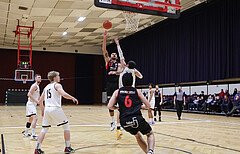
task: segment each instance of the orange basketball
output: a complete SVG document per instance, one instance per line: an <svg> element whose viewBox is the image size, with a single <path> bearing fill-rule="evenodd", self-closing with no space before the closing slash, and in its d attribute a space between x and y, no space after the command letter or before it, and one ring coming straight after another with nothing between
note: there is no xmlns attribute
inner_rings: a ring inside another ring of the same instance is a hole
<svg viewBox="0 0 240 154"><path fill-rule="evenodd" d="M103 27L106 29L110 29L112 27L112 23L110 21L106 20L103 22Z"/></svg>

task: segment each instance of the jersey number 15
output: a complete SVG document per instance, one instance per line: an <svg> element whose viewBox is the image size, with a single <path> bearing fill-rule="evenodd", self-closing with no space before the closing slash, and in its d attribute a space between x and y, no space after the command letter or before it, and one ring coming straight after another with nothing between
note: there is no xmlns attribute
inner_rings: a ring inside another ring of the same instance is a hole
<svg viewBox="0 0 240 154"><path fill-rule="evenodd" d="M52 89L48 89L47 92L47 99L51 98L51 95L52 97L50 90Z"/></svg>

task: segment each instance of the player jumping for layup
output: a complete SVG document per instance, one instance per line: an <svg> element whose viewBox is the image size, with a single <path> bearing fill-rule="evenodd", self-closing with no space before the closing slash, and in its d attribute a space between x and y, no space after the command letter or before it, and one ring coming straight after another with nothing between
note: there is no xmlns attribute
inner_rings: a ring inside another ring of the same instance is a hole
<svg viewBox="0 0 240 154"><path fill-rule="evenodd" d="M151 107L149 103L140 91L133 87L132 86L133 82L133 78L131 73L125 73L122 78L123 82L123 87L115 91L109 102L108 107L110 109L119 109L120 115L120 122L122 127L128 132L135 136L138 143L141 148L145 153L149 154L153 154L154 147L155 141L153 132L151 127L145 120L142 116L140 109L144 108L142 109ZM147 137L147 143L145 142L140 133L140 132L144 135L148 136ZM116 102L118 102L119 106L120 107L115 106ZM144 105L141 104L143 103Z"/></svg>
<svg viewBox="0 0 240 154"><path fill-rule="evenodd" d="M40 94L40 90L39 86L41 82L41 75L37 74L35 76L35 83L31 85L30 89L27 96L28 96L28 101L26 105L26 117L29 117L29 119L26 125L26 128L23 135L25 137L31 136L30 138L33 140L37 140L37 137L35 133L36 124L38 119L37 114L36 105L39 104ZM29 130L29 129L32 123L32 135L30 135Z"/></svg>
<svg viewBox="0 0 240 154"><path fill-rule="evenodd" d="M107 74L107 96L108 102L111 97L113 93L117 88L118 90L118 82L119 76L115 74L109 74L109 72L113 71L115 72L120 71L120 63L117 62L117 60L118 58L116 53L112 53L110 58L106 49L106 40L108 36L107 31L105 31L104 36L102 49L104 58L105 59ZM115 110L109 110L110 115L111 119L111 127L110 129L112 132L115 128L114 111Z"/></svg>
<svg viewBox="0 0 240 154"><path fill-rule="evenodd" d="M43 127L38 139L37 144L37 146L35 150L35 154L41 154L45 152L41 150L41 145L47 132L49 127L51 127L51 125L52 121L56 122L58 126L62 126L64 130L64 135L66 146L64 153L71 153L76 151L70 147L70 130L67 118L61 107L61 100L62 96L67 99L71 99L74 103L78 104L78 100L64 91L62 85L58 82L60 82L60 78L59 73L60 72L52 71L48 73L48 78L50 82L46 87L45 87L40 99L40 105L42 112L43 117L42 126ZM43 101L45 101L45 108L44 110Z"/></svg>

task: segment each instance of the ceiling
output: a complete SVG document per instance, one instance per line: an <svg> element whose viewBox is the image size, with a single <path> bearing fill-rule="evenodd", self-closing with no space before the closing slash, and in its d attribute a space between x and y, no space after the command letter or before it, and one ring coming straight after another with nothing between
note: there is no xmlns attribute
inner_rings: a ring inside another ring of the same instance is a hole
<svg viewBox="0 0 240 154"><path fill-rule="evenodd" d="M35 23L35 27L33 31L33 50L38 50L42 51L46 47L46 51L74 53L76 49L78 53L95 54L102 54L101 48L104 29L102 26L103 21L108 20L113 23L113 27L108 31L109 35L108 43L111 43L114 37L123 38L134 33L125 30L126 23L122 14L122 11L99 8L94 6L94 0L0 0L0 48L13 48L17 49L17 41L13 32L16 31L17 19L20 19L20 25L24 25L31 26L33 20ZM166 19L166 18L160 16L146 15L142 14L139 25L139 30L141 30L156 23ZM196 0L180 0L182 7L181 12L196 5ZM80 22L76 20L81 16L87 17L84 21ZM27 8L27 10L20 10L18 6ZM64 37L62 34L66 31L68 33ZM199 0L200 2L204 2L206 0Z"/></svg>

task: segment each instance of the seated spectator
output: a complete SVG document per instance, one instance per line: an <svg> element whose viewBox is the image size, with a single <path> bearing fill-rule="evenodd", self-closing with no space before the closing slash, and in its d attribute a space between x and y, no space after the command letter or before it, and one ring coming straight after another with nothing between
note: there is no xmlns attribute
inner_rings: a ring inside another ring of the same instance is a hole
<svg viewBox="0 0 240 154"><path fill-rule="evenodd" d="M199 108L199 104L200 98L198 96L197 99L193 101L193 104L192 109L197 111Z"/></svg>
<svg viewBox="0 0 240 154"><path fill-rule="evenodd" d="M206 99L204 93L204 91L201 91L201 94L199 96L201 100L201 96L202 98L203 96L204 100Z"/></svg>
<svg viewBox="0 0 240 154"><path fill-rule="evenodd" d="M228 90L225 90L224 96L225 95L227 95L229 98L230 95Z"/></svg>
<svg viewBox="0 0 240 154"><path fill-rule="evenodd" d="M217 95L216 95L214 100L212 104L211 102L211 108L213 112L220 112L221 110L220 106L222 103L222 98L221 98Z"/></svg>
<svg viewBox="0 0 240 154"><path fill-rule="evenodd" d="M192 93L192 99L194 100L198 99L196 98L198 97L196 92L195 91L193 95Z"/></svg>
<svg viewBox="0 0 240 154"><path fill-rule="evenodd" d="M234 96L238 93L237 88L235 88L233 93L233 97Z"/></svg>
<svg viewBox="0 0 240 154"><path fill-rule="evenodd" d="M206 100L202 106L202 109L201 110L205 111L203 112L210 111L210 107L211 105L214 101L212 97L212 95L209 95L208 99Z"/></svg>
<svg viewBox="0 0 240 154"><path fill-rule="evenodd" d="M235 99L234 102L232 110L226 114L226 116L230 116L235 112L238 110L240 110L240 102L239 95L237 95L236 97L236 101Z"/></svg>
<svg viewBox="0 0 240 154"><path fill-rule="evenodd" d="M187 98L187 106L186 104L185 108L189 110L189 103L190 104L194 103L193 102L193 98L190 96L188 97ZM188 107L188 108L187 108L187 107Z"/></svg>
<svg viewBox="0 0 240 154"><path fill-rule="evenodd" d="M232 107L230 105L232 104L230 100L227 95L224 95L224 98L221 105L220 104L222 113L228 113L226 112L230 111L230 107Z"/></svg>
<svg viewBox="0 0 240 154"><path fill-rule="evenodd" d="M222 98L224 97L224 92L222 88L220 94L219 92L219 97Z"/></svg>
<svg viewBox="0 0 240 154"><path fill-rule="evenodd" d="M236 100L237 95L240 96L240 91L237 91L237 93L234 97L234 100Z"/></svg>
<svg viewBox="0 0 240 154"><path fill-rule="evenodd" d="M199 100L199 102L198 109L202 110L202 106L204 105L205 101L204 95L201 94L200 96L201 96Z"/></svg>

